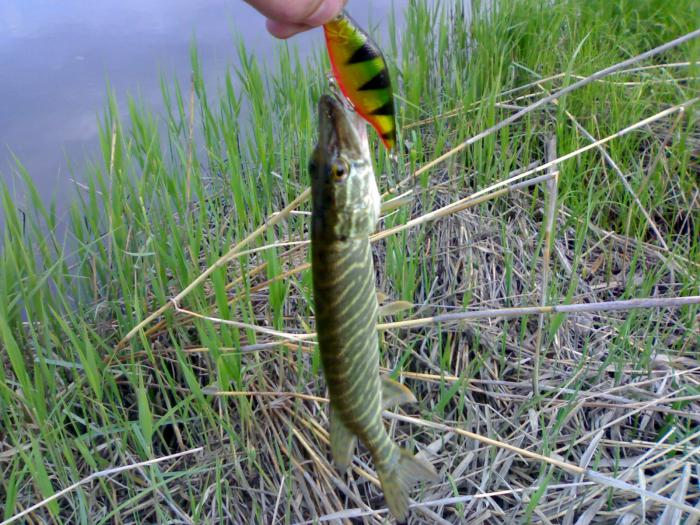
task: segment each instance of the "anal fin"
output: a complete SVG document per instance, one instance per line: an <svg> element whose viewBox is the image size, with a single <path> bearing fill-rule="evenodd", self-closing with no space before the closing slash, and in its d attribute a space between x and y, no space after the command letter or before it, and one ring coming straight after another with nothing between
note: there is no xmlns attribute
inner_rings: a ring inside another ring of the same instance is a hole
<svg viewBox="0 0 700 525"><path fill-rule="evenodd" d="M382 392L382 409L387 409L406 403L416 402L416 399L412 392L406 386L401 384L387 376L381 376Z"/></svg>
<svg viewBox="0 0 700 525"><path fill-rule="evenodd" d="M334 463L339 471L344 472L350 465L357 440L356 436L348 429L342 421L337 411L331 404L330 411L330 444Z"/></svg>

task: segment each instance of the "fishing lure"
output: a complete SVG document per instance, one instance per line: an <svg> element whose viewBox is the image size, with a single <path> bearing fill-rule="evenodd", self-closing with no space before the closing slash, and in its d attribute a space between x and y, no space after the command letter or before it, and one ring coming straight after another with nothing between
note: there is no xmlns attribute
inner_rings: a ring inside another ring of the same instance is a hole
<svg viewBox="0 0 700 525"><path fill-rule="evenodd" d="M342 92L354 107L355 111L359 114L376 130L385 146L390 152L394 150L397 138L394 98L388 68L383 54L367 33L358 26L346 12L342 11L339 15L324 25L324 30L327 48L334 76Z"/></svg>

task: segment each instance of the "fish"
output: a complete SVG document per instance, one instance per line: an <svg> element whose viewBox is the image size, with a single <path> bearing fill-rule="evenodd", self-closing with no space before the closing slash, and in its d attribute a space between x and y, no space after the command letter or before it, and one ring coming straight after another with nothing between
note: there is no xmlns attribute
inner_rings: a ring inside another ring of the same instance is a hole
<svg viewBox="0 0 700 525"><path fill-rule="evenodd" d="M390 75L385 58L378 46L363 29L362 30L344 9L340 14L324 25L326 45L334 76L342 92L354 107L355 111L361 115L377 132L387 150L393 153L397 139L397 130L394 98Z"/></svg>
<svg viewBox="0 0 700 525"><path fill-rule="evenodd" d="M414 456L393 442L382 421L382 410L417 400L408 388L386 376L379 376L379 337L377 331L378 304L373 261L369 236L374 232L380 211L380 199L370 155L366 125L357 114L346 109L338 99L324 94L319 101L319 139L309 162L312 204L311 231L312 272L316 329L322 367L330 397L330 446L335 466L342 472L349 467L358 439L370 452L389 510L400 523L408 516L409 490L418 480L437 480L437 473L430 463Z"/></svg>

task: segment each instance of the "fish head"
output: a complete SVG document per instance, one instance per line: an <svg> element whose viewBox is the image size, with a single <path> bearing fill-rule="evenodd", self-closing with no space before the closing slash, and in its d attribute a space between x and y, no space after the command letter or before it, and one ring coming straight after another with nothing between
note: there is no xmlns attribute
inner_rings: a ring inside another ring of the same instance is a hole
<svg viewBox="0 0 700 525"><path fill-rule="evenodd" d="M312 191L313 219L312 234L338 240L351 239L369 235L374 231L379 215L380 200L370 156L366 124L360 116L348 109L337 99L329 95L323 95L319 102L318 116L319 120L319 133L318 142L309 163Z"/></svg>

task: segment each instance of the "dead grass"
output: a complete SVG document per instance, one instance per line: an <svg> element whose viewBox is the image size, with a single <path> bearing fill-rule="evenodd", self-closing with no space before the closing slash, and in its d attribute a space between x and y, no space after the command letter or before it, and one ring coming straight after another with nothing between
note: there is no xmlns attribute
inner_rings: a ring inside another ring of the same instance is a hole
<svg viewBox="0 0 700 525"><path fill-rule="evenodd" d="M623 489L612 489L601 482L501 447L511 446L620 480L688 506L700 501L690 482L696 475L699 433L691 430L700 420L699 366L697 332L683 328L691 312L671 308L630 312L599 312L549 316L544 322L538 396L533 396L532 382L537 345L537 317L483 320L393 330L384 334L383 366L387 372L400 368L400 376L420 400L419 407L406 407L389 419L397 441L418 449L437 467L443 481L417 492L413 523L521 523L529 519L545 523L677 523L681 511ZM267 475L234 472L242 467L231 457L231 478L243 484L232 492L230 521L243 524L250 513L259 512L262 522L273 523L285 513L292 523L331 521L382 523L386 516L382 501L369 457L362 450L356 458L351 477L339 476L329 461L324 385L320 375L310 374L314 341L280 344L258 340L242 356L247 391L230 392L210 389L219 399L249 397L250 417L238 422L247 447L238 453L254 453L256 470ZM482 309L539 303L542 293L542 243L544 210L544 184L519 190L473 208L460 210L420 228L408 229L406 244L412 246L419 235L423 249L409 255L429 263L435 279L429 288L417 288L410 318L428 317L474 305ZM588 236L579 240L568 209L561 207L553 233L551 290L564 290L570 304L615 301L644 286L645 276L655 275L652 296L676 297L683 291L675 276L682 268L665 249L590 225ZM430 203L419 197L411 201L410 217L418 217L450 205L465 189L445 169L433 176ZM261 327L271 318L263 275L254 268L251 279L251 307ZM291 292L285 314L290 327L305 316L306 296ZM376 245L379 289L392 299L395 293L382 271L387 257L385 240ZM304 258L305 245L289 250L286 277ZM233 445L226 436L206 456L227 457ZM463 435L467 432L487 437L502 444L488 447ZM206 494L211 467L200 461L202 494ZM192 348L187 353L195 360L208 349ZM200 384L209 384L209 375L203 366ZM697 330L698 317L689 325ZM210 515L212 523L223 517Z"/></svg>

